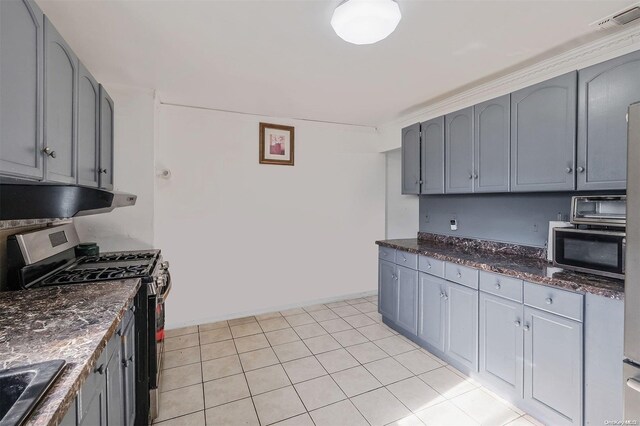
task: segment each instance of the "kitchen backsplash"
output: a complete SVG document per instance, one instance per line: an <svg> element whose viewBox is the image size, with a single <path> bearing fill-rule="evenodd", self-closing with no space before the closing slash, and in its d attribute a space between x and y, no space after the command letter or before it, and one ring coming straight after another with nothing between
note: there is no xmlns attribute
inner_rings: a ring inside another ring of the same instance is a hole
<svg viewBox="0 0 640 426"><path fill-rule="evenodd" d="M421 196L419 203L419 230L422 232L518 244L539 247L545 247L548 234L548 221L557 220L559 215L563 220L568 219L572 193L550 193L520 194L510 193L508 194L475 194L435 196ZM452 219L456 219L458 230L452 231L449 223Z"/></svg>

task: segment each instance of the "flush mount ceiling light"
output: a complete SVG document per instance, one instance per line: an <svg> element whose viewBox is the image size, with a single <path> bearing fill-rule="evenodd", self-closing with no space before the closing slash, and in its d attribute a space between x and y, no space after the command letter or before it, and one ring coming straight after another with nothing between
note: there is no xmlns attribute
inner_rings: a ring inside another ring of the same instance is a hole
<svg viewBox="0 0 640 426"><path fill-rule="evenodd" d="M331 20L331 24L337 35L347 42L359 45L368 44L372 44L384 39L394 31L401 19L401 15L399 7L396 1L392 0L346 0L337 7L334 12Z"/></svg>

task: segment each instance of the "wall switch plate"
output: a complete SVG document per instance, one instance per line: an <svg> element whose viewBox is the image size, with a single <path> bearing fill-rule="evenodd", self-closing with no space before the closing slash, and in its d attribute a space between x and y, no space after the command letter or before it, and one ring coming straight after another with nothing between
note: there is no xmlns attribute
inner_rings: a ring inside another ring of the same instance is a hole
<svg viewBox="0 0 640 426"><path fill-rule="evenodd" d="M457 219L451 219L450 222L450 227L452 231L457 231L458 227Z"/></svg>

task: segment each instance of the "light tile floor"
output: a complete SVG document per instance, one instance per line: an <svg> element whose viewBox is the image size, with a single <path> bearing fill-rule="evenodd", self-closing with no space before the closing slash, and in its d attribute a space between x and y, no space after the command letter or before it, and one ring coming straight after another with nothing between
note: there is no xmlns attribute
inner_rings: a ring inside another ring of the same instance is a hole
<svg viewBox="0 0 640 426"><path fill-rule="evenodd" d="M316 426L399 425L494 425L529 426L539 424L536 420L502 400L441 360L384 325L377 311L377 296L348 300L167 331L166 348L161 386L159 418L154 422L159 426L228 426L243 425Z"/></svg>

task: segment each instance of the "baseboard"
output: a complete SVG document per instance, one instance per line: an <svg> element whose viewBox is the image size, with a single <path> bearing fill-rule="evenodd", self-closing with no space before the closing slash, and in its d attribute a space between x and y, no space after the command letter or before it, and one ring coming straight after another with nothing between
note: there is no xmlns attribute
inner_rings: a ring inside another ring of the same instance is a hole
<svg viewBox="0 0 640 426"><path fill-rule="evenodd" d="M210 323L237 318L259 315L261 314L297 308L319 304L330 303L348 299L371 296L377 294L377 289L370 291L345 294L338 296L326 298L310 300L284 305L274 306L257 310L241 311L221 316L210 317L195 319L191 321L167 324L165 328L168 330L177 328Z"/></svg>

